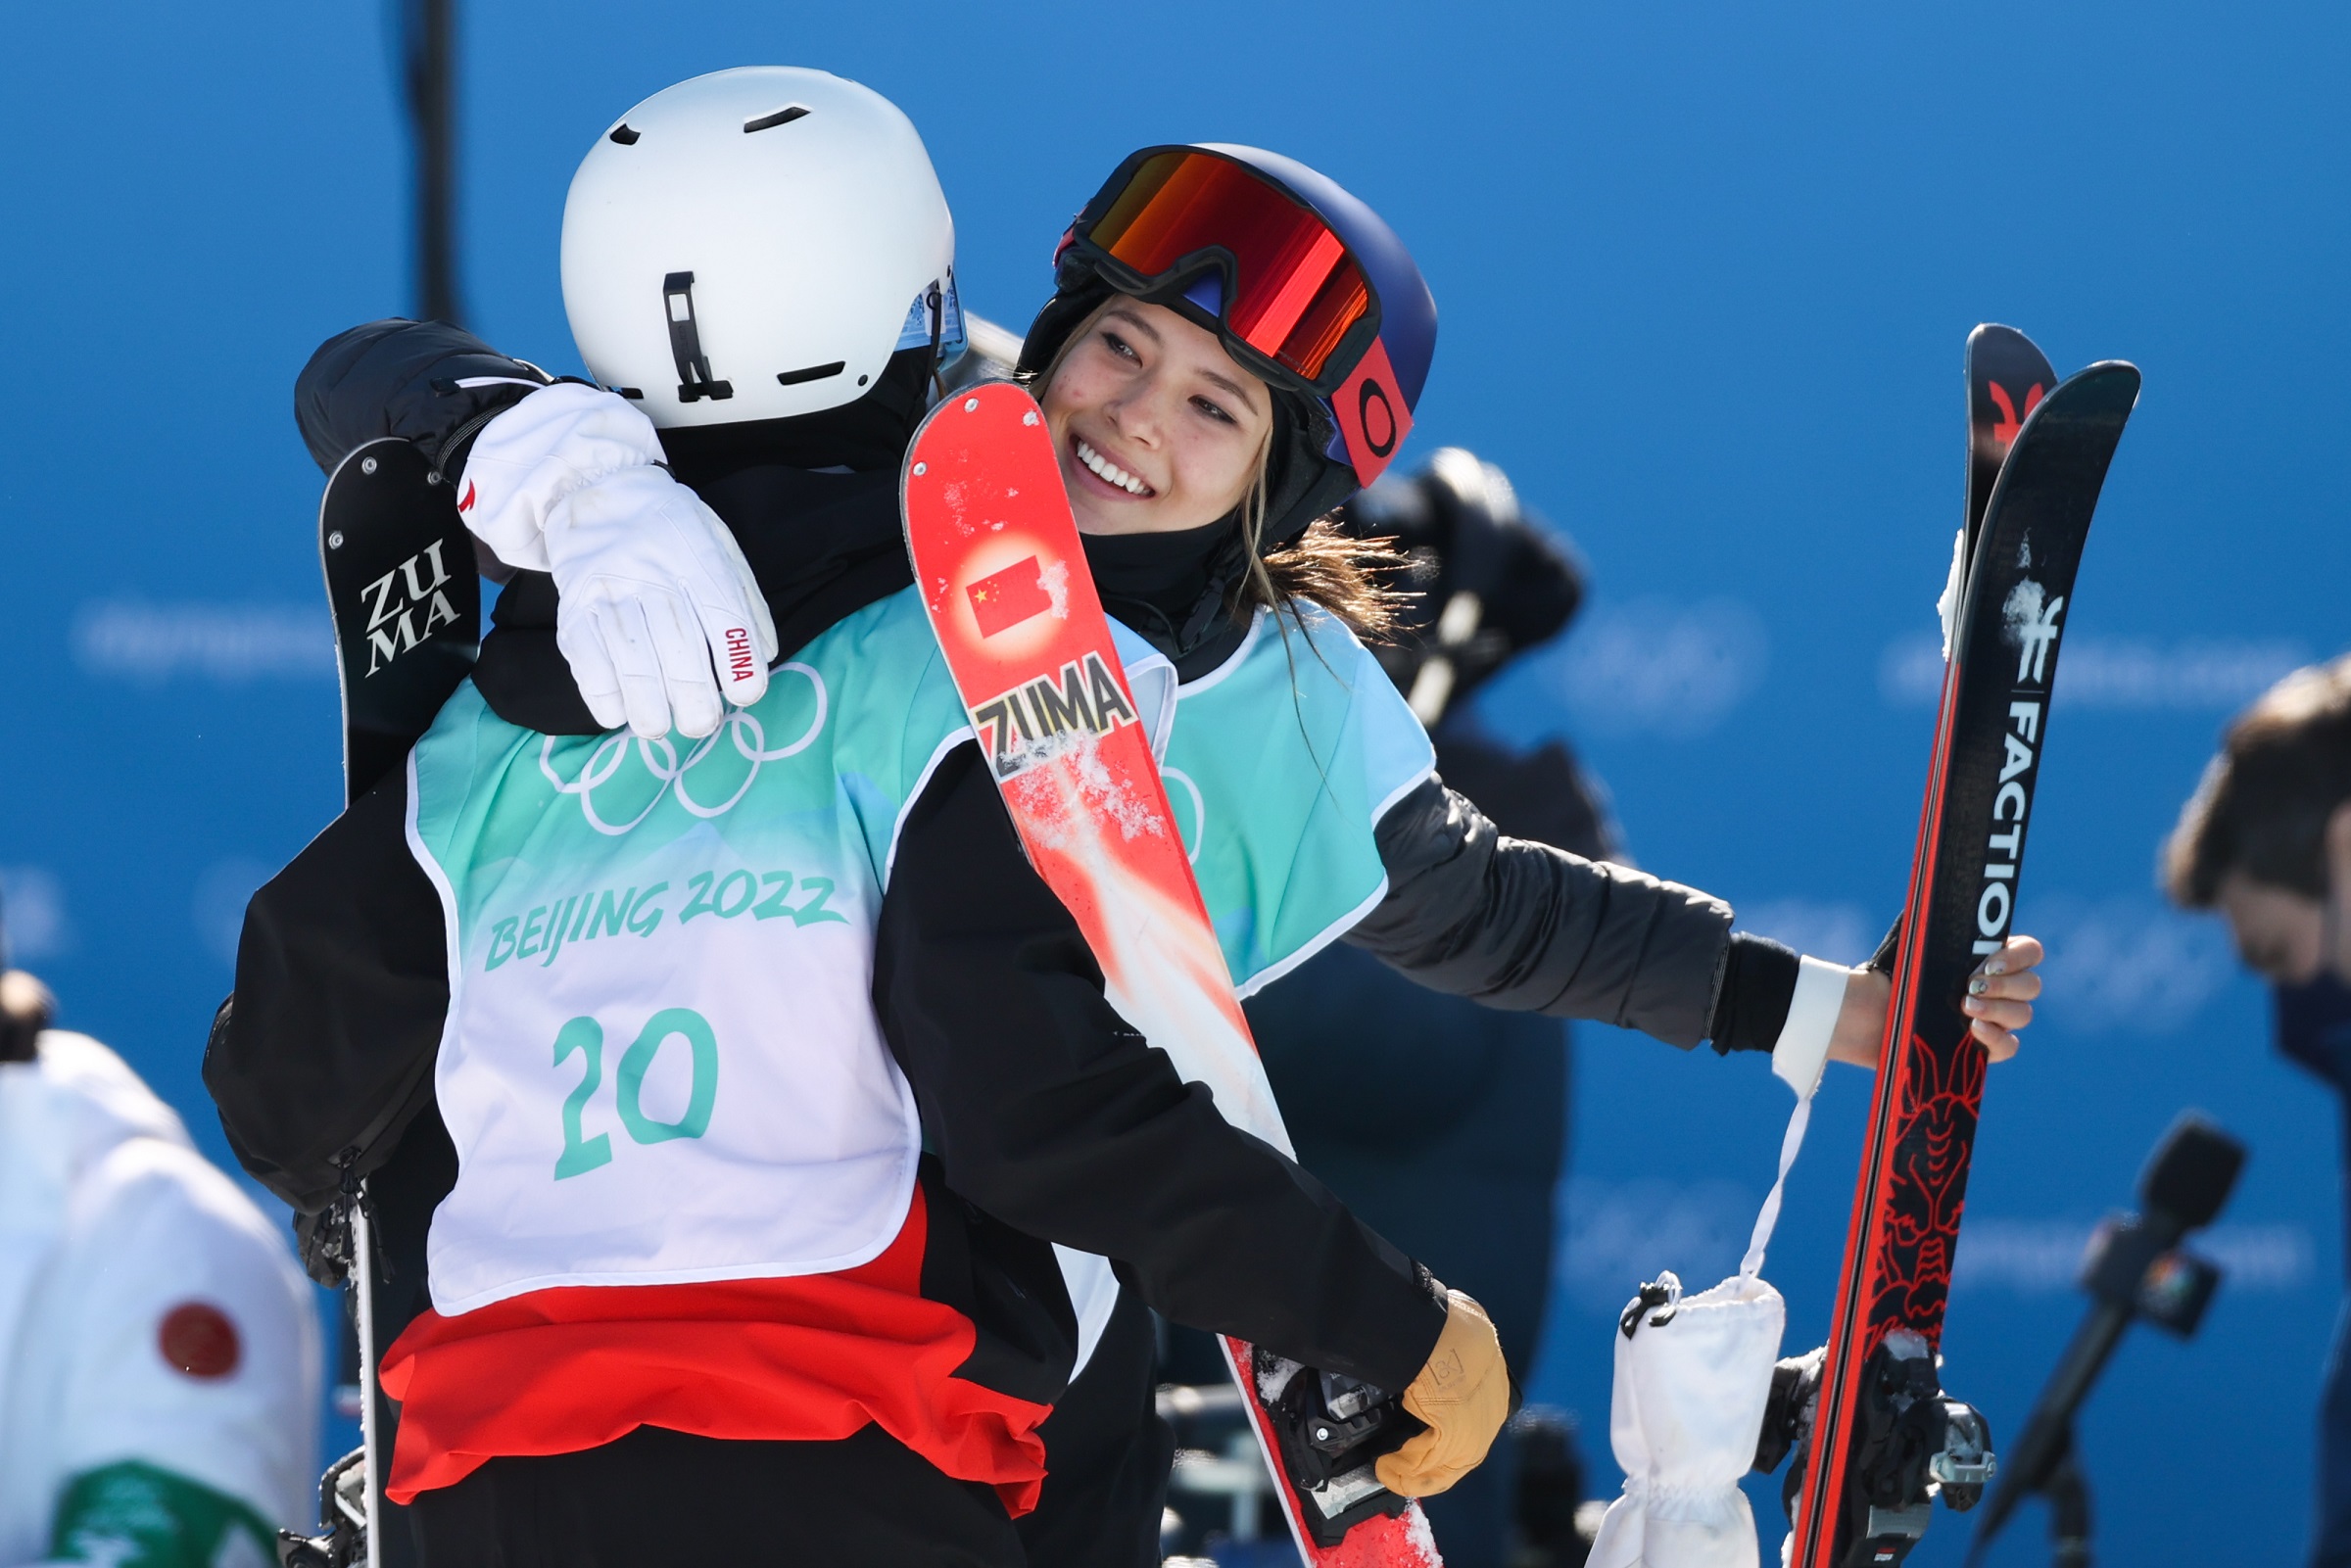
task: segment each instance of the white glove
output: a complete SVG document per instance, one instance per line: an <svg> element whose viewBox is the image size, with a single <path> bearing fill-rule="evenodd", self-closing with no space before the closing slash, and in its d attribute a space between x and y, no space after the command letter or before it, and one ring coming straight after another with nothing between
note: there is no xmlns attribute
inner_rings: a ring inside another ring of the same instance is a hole
<svg viewBox="0 0 2351 1568"><path fill-rule="evenodd" d="M1697 1296L1682 1296L1678 1280L1668 1272L1658 1279L1668 1292L1663 1303L1637 1300L1626 1308L1634 1333L1616 1338L1610 1429L1612 1450L1626 1477L1622 1495L1610 1504L1590 1553L1591 1568L1756 1568L1759 1556L1753 1517L1738 1482L1753 1463L1785 1320L1785 1306L1777 1291L1754 1275L1740 1274Z"/></svg>
<svg viewBox="0 0 2351 1568"><path fill-rule="evenodd" d="M771 617L741 549L725 525L693 492L665 472L657 432L640 410L602 389L565 383L530 395L484 426L466 462L458 507L473 532L507 565L552 572L560 595L556 638L596 722L652 738L672 730L698 738L715 731L729 702L744 707L763 697L778 645Z"/></svg>

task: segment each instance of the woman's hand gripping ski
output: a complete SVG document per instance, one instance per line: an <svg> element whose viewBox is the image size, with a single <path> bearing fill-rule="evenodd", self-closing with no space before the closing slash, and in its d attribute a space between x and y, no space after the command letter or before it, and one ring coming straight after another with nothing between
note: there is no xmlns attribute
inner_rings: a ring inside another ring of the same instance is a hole
<svg viewBox="0 0 2351 1568"><path fill-rule="evenodd" d="M2030 1023L2042 983L2038 970L2045 955L2042 943L2029 935L2012 935L1973 973L1960 1006L1971 1022L1971 1032L1994 1063L2015 1055L2019 1045L2018 1032ZM1851 971L1827 1053L1832 1060L1874 1069L1879 1063L1892 992L1890 975L1872 967Z"/></svg>

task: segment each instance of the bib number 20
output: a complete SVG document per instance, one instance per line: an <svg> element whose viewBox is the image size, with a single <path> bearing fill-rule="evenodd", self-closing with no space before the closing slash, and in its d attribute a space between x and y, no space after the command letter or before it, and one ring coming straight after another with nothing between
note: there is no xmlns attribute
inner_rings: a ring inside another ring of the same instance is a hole
<svg viewBox="0 0 2351 1568"><path fill-rule="evenodd" d="M654 1013L619 1059L614 1100L621 1125L638 1145L650 1145L678 1138L700 1138L707 1130L718 1086L718 1050L712 1027L702 1016L688 1008L667 1008ZM585 1057L585 1074L562 1106L563 1148L552 1172L558 1181L596 1169L613 1160L610 1133L584 1134L584 1117L603 1079L603 1028L595 1019L582 1016L568 1021L558 1032L552 1052L556 1068L576 1053ZM673 1039L682 1039L691 1059L691 1088L686 1109L674 1122L648 1117L640 1103L645 1080L663 1048Z"/></svg>

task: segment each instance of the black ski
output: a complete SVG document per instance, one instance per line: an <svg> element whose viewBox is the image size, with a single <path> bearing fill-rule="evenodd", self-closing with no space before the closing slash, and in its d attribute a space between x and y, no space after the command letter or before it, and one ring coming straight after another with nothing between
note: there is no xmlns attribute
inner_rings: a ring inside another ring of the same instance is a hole
<svg viewBox="0 0 2351 1568"><path fill-rule="evenodd" d="M2058 382L2049 362L2028 337L2013 328L1987 322L1973 329L1967 340L1964 358L1970 435L1966 486L1964 561L1971 561L1985 513L2000 469L2024 421Z"/></svg>
<svg viewBox="0 0 2351 1568"><path fill-rule="evenodd" d="M1934 1496L1958 1508L1973 1504L1989 1475L1989 1433L1976 1413L1943 1399L1936 1362L1987 1062L1959 1006L1968 975L2009 933L2063 630L2070 616L2076 571L2106 473L2140 386L2135 367L2111 361L2085 370L2050 392L2024 420L1988 502L1955 628L1895 969L1887 1033L1796 1518L1795 1568L1841 1568L1900 1562L1924 1531Z"/></svg>
<svg viewBox="0 0 2351 1568"><path fill-rule="evenodd" d="M319 555L335 635L342 708L346 805L357 800L402 761L471 669L479 646L481 595L478 557L449 487L410 441L383 437L350 452L330 476L319 509ZM361 1405L362 1448L330 1465L320 1485L320 1535L279 1534L279 1559L288 1568L377 1568L383 1559L387 1508L380 1482L397 1414L376 1389L376 1238L364 1181L350 1181L327 1224L338 1228L351 1295Z"/></svg>
<svg viewBox="0 0 2351 1568"><path fill-rule="evenodd" d="M480 579L471 537L456 509L452 494L420 451L404 438L382 438L355 450L339 464L328 482L319 512L320 557L335 632L342 699L347 802L356 800L403 759L472 667L480 639Z"/></svg>

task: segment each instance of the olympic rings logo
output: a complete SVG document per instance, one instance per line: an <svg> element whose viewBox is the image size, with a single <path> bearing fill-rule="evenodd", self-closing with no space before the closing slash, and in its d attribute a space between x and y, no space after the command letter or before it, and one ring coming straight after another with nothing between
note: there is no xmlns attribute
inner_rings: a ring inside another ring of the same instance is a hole
<svg viewBox="0 0 2351 1568"><path fill-rule="evenodd" d="M805 734L780 748L767 749L763 726L750 710L729 707L720 729L696 742L681 762L670 736L647 740L622 731L606 737L595 747L577 778L566 782L555 770L551 759L557 736L543 736L539 769L559 793L578 796L585 820L596 832L610 836L624 835L647 819L673 786L680 805L696 817L709 820L728 813L745 796L764 764L789 758L810 746L822 732L828 713L828 690L818 670L794 660L778 666L778 670L795 672L811 683L816 708ZM636 816L618 826L604 820L595 809L594 790L613 778L627 761L632 743L647 769L662 785ZM693 769L715 751L723 736L750 766L744 778L725 800L712 806L696 800L689 792L688 778Z"/></svg>
<svg viewBox="0 0 2351 1568"><path fill-rule="evenodd" d="M1206 810L1204 796L1198 784L1183 771L1162 765L1160 770L1163 782L1179 784L1188 794L1193 810L1193 838L1186 850L1187 861L1196 866L1204 842ZM1178 824L1177 834L1180 843L1183 834Z"/></svg>

